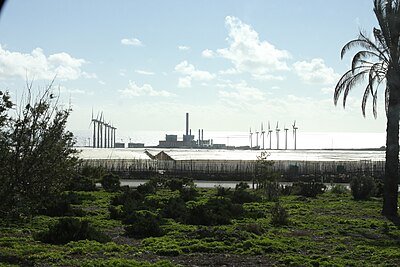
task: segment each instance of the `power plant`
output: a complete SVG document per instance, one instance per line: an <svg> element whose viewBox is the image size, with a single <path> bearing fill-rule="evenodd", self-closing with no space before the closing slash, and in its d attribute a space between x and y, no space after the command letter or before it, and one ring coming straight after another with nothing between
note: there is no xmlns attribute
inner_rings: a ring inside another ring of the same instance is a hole
<svg viewBox="0 0 400 267"><path fill-rule="evenodd" d="M198 129L198 138L196 141L194 135L192 135L192 132L189 126L189 113L186 113L186 128L185 133L182 137L182 140L178 140L178 136L174 135L166 134L165 140L160 140L158 147L165 148L217 148L221 149L222 148L226 148L226 144L213 144L213 140L211 139L204 140L204 129Z"/></svg>

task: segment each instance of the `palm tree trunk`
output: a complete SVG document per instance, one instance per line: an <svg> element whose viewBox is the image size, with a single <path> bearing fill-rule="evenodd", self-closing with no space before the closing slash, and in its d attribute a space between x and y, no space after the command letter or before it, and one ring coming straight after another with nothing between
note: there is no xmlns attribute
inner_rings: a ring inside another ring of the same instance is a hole
<svg viewBox="0 0 400 267"><path fill-rule="evenodd" d="M397 216L398 195L399 167L399 125L400 103L400 86L390 86L389 99L387 118L387 124L386 153L385 174L384 178L383 197L383 207L382 214L387 217L393 217Z"/></svg>

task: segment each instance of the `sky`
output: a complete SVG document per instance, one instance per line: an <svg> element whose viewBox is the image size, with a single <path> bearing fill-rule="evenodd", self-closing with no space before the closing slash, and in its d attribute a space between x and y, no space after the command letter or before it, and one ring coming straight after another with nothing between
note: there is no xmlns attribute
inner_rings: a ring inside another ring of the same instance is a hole
<svg viewBox="0 0 400 267"><path fill-rule="evenodd" d="M26 81L32 81L37 90L43 89L55 77L54 88L60 91L61 102L73 108L68 127L72 132L89 131L91 118L103 113L105 119L123 132L148 131L185 131L185 112L190 112L190 125L194 132L200 128L212 131L239 131L260 130L261 122L266 129L269 121L272 129L279 121L279 128L290 127L294 121L302 132L384 132L386 122L382 91L378 98L378 119L373 118L372 101L368 103L367 116L363 117L361 111L362 88L356 88L351 92L344 110L341 102L335 107L333 100L333 90L339 78L350 66L352 51L341 60L340 51L344 44L357 37L360 30L370 33L377 25L372 0L338 0L334 1L316 0L301 1L257 0L208 0L198 1L168 0L97 1L7 0L0 17L0 90L9 90L16 98L26 87Z"/></svg>

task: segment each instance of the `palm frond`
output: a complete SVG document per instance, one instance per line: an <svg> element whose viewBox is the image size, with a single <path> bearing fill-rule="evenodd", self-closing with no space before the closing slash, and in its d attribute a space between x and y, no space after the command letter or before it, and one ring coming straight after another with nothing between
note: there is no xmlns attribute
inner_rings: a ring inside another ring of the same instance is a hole
<svg viewBox="0 0 400 267"><path fill-rule="evenodd" d="M358 84L361 81L359 80L363 80L365 75L366 75L370 72L368 70L364 70L352 76L347 82L345 89L343 93L343 108L345 108L346 101L349 93L351 89L353 89L357 83Z"/></svg>
<svg viewBox="0 0 400 267"><path fill-rule="evenodd" d="M355 68L358 72L354 74L352 69L351 69L344 74L340 79L338 83L336 84L334 92L334 104L337 105L338 100L343 91L344 89L345 91L344 95L349 92L351 88L347 88L350 83L352 87L360 78L363 78L359 76L363 76L367 73L368 73L369 69L364 66L359 66Z"/></svg>

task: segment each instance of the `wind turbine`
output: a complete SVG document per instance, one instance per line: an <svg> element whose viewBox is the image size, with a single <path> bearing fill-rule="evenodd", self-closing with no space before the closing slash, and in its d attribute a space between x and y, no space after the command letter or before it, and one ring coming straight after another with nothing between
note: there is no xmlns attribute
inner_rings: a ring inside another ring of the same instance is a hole
<svg viewBox="0 0 400 267"><path fill-rule="evenodd" d="M93 113L93 109L92 107L91 121L89 125L89 129L93 122L93 142L92 147L95 148L96 146L96 124L97 120L95 118L94 120ZM90 137L89 139L89 147L90 145Z"/></svg>
<svg viewBox="0 0 400 267"><path fill-rule="evenodd" d="M256 149L260 148L259 147L259 143L258 145L259 137L258 139L259 135L259 130L258 132L256 128Z"/></svg>
<svg viewBox="0 0 400 267"><path fill-rule="evenodd" d="M292 126L293 128L294 145L294 147L295 151L297 147L296 148L297 143L296 145L297 139L297 131L298 127L296 127L296 120L294 120L294 122Z"/></svg>
<svg viewBox="0 0 400 267"><path fill-rule="evenodd" d="M274 131L270 129L270 123L268 120L268 134L270 138L269 147L270 151L272 148L272 131Z"/></svg>
<svg viewBox="0 0 400 267"><path fill-rule="evenodd" d="M262 148L264 151L264 142L265 132L263 128L263 123L261 123L261 128L262 142Z"/></svg>
<svg viewBox="0 0 400 267"><path fill-rule="evenodd" d="M276 130L277 142L277 150L279 150L279 134L280 130L278 126L279 122L277 122L275 132Z"/></svg>
<svg viewBox="0 0 400 267"><path fill-rule="evenodd" d="M249 136L250 142L250 147L252 150L252 136L253 134L251 130L251 126L250 128L250 132Z"/></svg>
<svg viewBox="0 0 400 267"><path fill-rule="evenodd" d="M285 137L285 150L287 150L287 134L289 129L285 126L284 125Z"/></svg>

